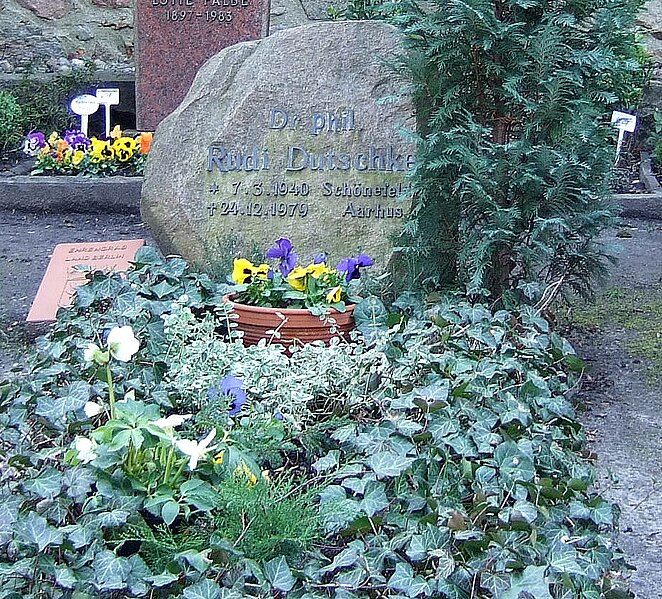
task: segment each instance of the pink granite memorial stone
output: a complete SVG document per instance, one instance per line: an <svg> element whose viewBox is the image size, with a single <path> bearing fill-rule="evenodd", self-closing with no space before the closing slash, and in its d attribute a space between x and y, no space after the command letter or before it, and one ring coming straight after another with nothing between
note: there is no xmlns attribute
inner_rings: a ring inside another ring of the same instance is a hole
<svg viewBox="0 0 662 599"><path fill-rule="evenodd" d="M146 243L143 239L127 240L83 243L67 243L57 244L26 320L31 323L54 322L58 308L71 305L73 295L78 287L86 282L86 272L100 270L115 272L122 272L128 269L138 249Z"/></svg>
<svg viewBox="0 0 662 599"><path fill-rule="evenodd" d="M153 131L165 116L171 113L183 100L200 66L222 49L237 43L266 37L268 33L269 11L269 0L136 0L136 80L137 126L140 130Z"/></svg>

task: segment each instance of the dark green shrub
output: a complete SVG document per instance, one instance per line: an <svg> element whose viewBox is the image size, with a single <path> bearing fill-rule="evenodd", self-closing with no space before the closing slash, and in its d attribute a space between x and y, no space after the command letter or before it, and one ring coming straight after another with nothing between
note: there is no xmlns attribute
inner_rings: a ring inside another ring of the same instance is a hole
<svg viewBox="0 0 662 599"><path fill-rule="evenodd" d="M606 252L596 241L596 235L611 222L612 214L607 200L615 146L614 131L609 125L611 110L633 108L646 76L632 24L642 1L607 2L588 0L558 3L545 0L433 0L423 9L413 4L408 15L400 18L410 53L404 64L413 77L419 133L419 155L413 178L416 208L406 228L408 252L418 263L418 272L438 283L467 286L472 291L487 288L494 299L517 287L533 290L532 282L589 293L591 278L605 267Z"/></svg>
<svg viewBox="0 0 662 599"><path fill-rule="evenodd" d="M13 94L5 91L0 91L0 151L16 149L22 139L25 119L22 108Z"/></svg>
<svg viewBox="0 0 662 599"><path fill-rule="evenodd" d="M24 133L31 131L42 131L47 135L53 131L62 132L77 124L78 118L69 111L69 102L74 96L85 92L94 82L93 67L87 67L73 70L69 73L59 74L49 79L41 78L34 75L28 74L21 80L14 92L23 110L25 123L24 128Z"/></svg>

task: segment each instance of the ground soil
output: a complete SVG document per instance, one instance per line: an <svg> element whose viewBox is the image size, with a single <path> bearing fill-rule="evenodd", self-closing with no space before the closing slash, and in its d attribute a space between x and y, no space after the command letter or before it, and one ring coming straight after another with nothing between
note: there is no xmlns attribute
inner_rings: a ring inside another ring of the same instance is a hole
<svg viewBox="0 0 662 599"><path fill-rule="evenodd" d="M590 366L577 399L586 409L582 417L591 439L592 451L596 454L599 473L598 491L619 505L622 511L621 532L617 540L632 568L631 583L637 599L659 599L662 595L662 427L662 387L646 382L647 365L644 360L628 355L626 344L632 332L608 327L600 331L573 331L571 341ZM94 216L75 214L42 215L0 212L0 380L12 366L20 367L31 339L23 323L55 244L63 242L99 241L132 238L151 238L137 215L116 215ZM662 221L625 221L606 236L608 242L621 246L621 260L606 285L630 288L657 286L662 280Z"/></svg>

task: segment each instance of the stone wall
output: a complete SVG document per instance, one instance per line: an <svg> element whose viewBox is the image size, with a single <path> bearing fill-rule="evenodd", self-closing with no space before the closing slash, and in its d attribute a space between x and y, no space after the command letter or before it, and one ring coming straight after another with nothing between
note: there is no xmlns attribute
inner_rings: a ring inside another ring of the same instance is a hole
<svg viewBox="0 0 662 599"><path fill-rule="evenodd" d="M134 39L132 0L0 0L0 73L20 73L29 70L41 72L54 72L68 70L80 60L92 60L100 70L109 70L117 72L131 72L133 68ZM342 7L347 0L272 0L271 15L271 30L275 31L326 18L326 8L331 5ZM649 0L641 14L639 24L646 44L657 63L656 78L662 82L662 0Z"/></svg>
<svg viewBox="0 0 662 599"><path fill-rule="evenodd" d="M0 0L0 73L21 73L26 71L49 72L65 71L76 66L78 60L93 60L98 69L123 72L133 70L134 37L132 0ZM326 7L333 5L339 6L343 0L272 0L271 15L271 32L326 18Z"/></svg>

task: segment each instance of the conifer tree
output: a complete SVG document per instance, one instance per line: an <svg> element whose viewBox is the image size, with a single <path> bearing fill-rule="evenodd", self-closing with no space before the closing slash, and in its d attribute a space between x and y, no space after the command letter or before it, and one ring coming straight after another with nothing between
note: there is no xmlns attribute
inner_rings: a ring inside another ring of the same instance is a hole
<svg viewBox="0 0 662 599"><path fill-rule="evenodd" d="M597 234L612 220L608 185L615 155L614 132L609 123L612 109L631 109L638 99L645 76L632 24L643 0L431 0L423 9L414 5L399 19L407 38L409 54L404 62L413 79L418 122L419 159L412 176L416 207L406 227L407 251L416 257L426 276L432 273L438 282L467 285L470 292L486 288L495 299L512 289L529 287L531 282L589 292L591 278L604 267L605 252L596 241Z"/></svg>

